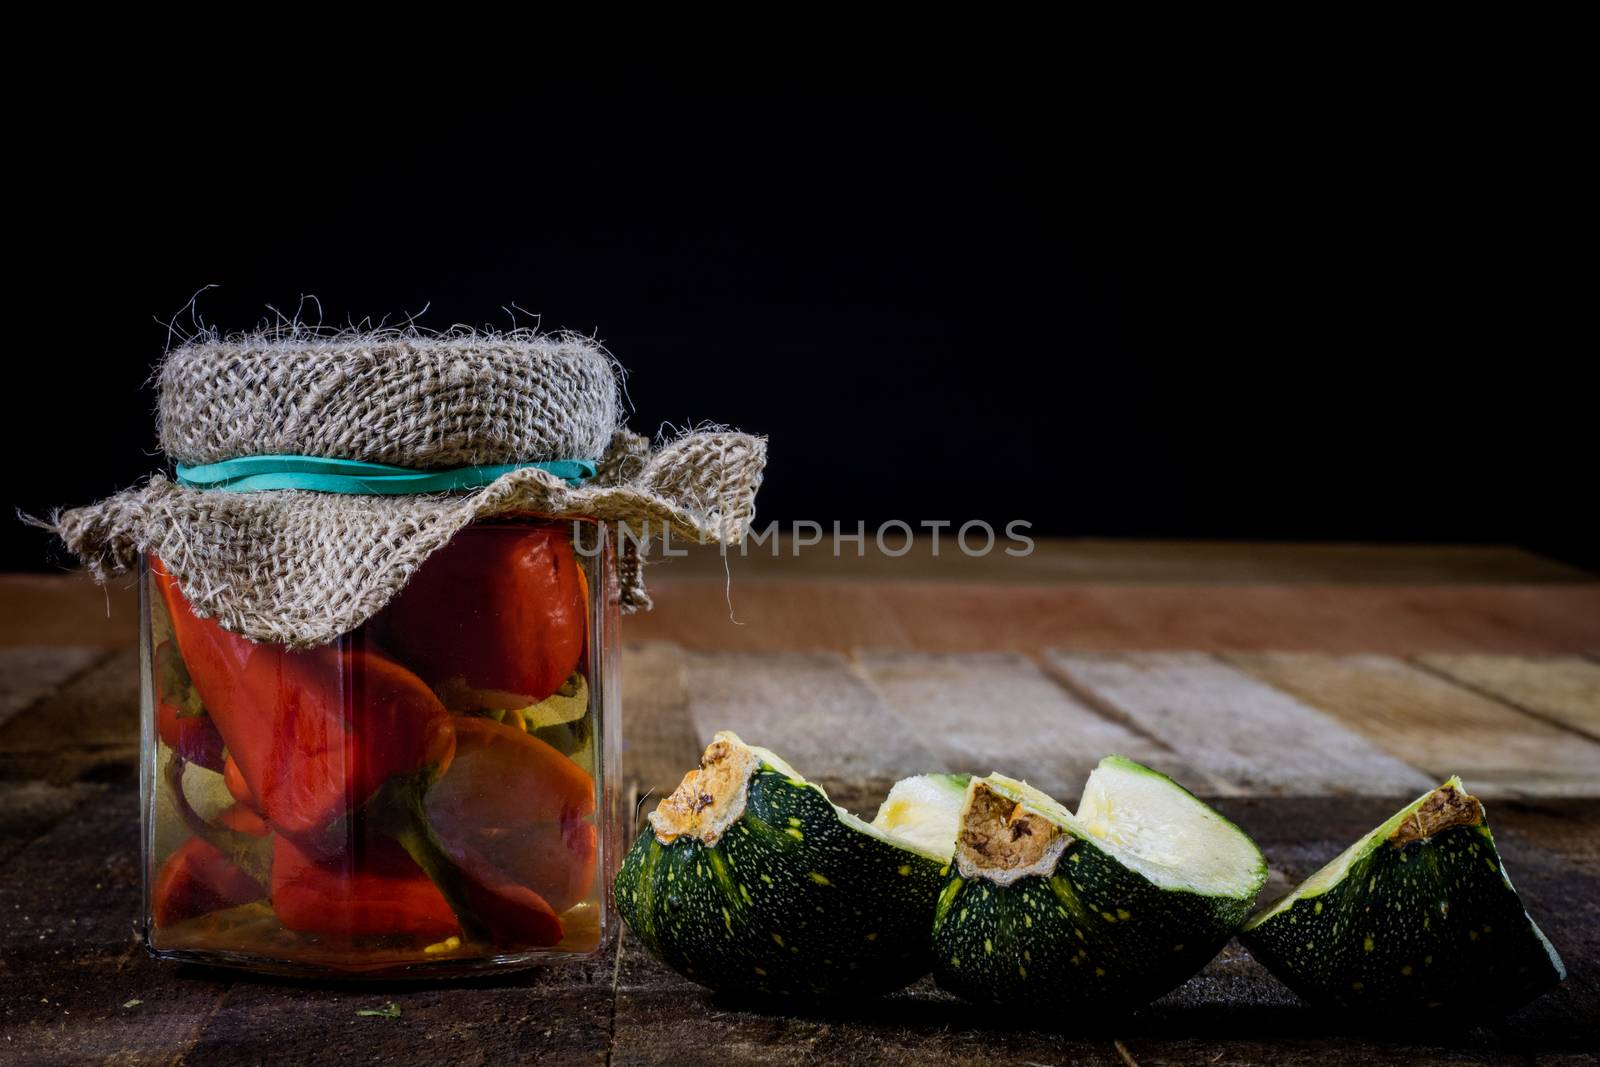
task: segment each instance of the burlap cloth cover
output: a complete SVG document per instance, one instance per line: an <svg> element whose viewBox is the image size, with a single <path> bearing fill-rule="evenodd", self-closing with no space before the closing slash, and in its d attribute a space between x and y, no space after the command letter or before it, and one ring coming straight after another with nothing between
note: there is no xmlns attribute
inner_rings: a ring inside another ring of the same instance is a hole
<svg viewBox="0 0 1600 1067"><path fill-rule="evenodd" d="M473 520L522 512L615 520L636 533L735 544L748 531L767 453L764 438L735 432L690 432L651 454L644 439L623 429L618 375L608 354L585 339L519 331L505 334L455 333L438 337L408 333L263 336L193 342L170 352L159 371L159 438L168 459L188 466L256 455L304 455L368 461L421 469L572 459L596 461L599 475L576 489L539 468L515 470L480 489L452 494L369 496L286 490L251 492L206 491L177 484L162 475L93 505L55 514L49 524L100 581L132 568L145 551L160 556L197 612L246 637L301 648L323 644L367 621L389 601L432 553ZM648 606L638 558L625 537L620 580L625 611Z"/></svg>

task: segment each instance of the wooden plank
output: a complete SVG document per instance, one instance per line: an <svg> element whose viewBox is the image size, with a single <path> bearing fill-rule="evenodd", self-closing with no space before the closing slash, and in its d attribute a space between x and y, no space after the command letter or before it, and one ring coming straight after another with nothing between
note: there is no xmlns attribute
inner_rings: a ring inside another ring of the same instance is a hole
<svg viewBox="0 0 1600 1067"><path fill-rule="evenodd" d="M4 1051L0 1059L18 1063L169 1062L192 1040L195 1023L212 1009L219 992L213 984L177 981L171 968L158 968L145 954L135 932L142 903L137 787L131 780L103 791L11 858L0 881L0 972L3 976ZM145 1004L124 1007L133 998Z"/></svg>
<svg viewBox="0 0 1600 1067"><path fill-rule="evenodd" d="M1304 653L1259 653L1227 655L1230 662L1320 709L1400 758L1429 772L1435 783L1453 773L1461 773L1470 789L1487 796L1600 795L1600 745L1522 713L1399 660L1379 655L1328 656Z"/></svg>
<svg viewBox="0 0 1600 1067"><path fill-rule="evenodd" d="M14 854L51 830L55 825L81 805L103 793L106 787L97 783L72 783L63 786L37 781L0 782L0 865L6 863Z"/></svg>
<svg viewBox="0 0 1600 1067"><path fill-rule="evenodd" d="M52 692L62 683L91 665L106 654L104 649L94 647L25 645L9 647L0 646L0 726L17 713Z"/></svg>
<svg viewBox="0 0 1600 1067"><path fill-rule="evenodd" d="M1036 656L1049 647L1076 650L1296 650L1411 655L1431 652L1570 653L1600 647L1600 583L1484 586L1168 586L1100 585L1010 586L923 581L775 581L736 577L731 592L739 623L730 620L722 582L651 577L656 609L627 619L629 639L673 641L697 650L785 651L803 649L848 653L855 648L941 652L1006 651Z"/></svg>
<svg viewBox="0 0 1600 1067"><path fill-rule="evenodd" d="M1148 653L1106 654L1053 652L1050 661L1073 681L1123 713L1202 770L1247 792L1271 794L1355 794L1380 795L1417 793L1434 783L1425 775L1305 703L1207 655L1196 653Z"/></svg>
<svg viewBox="0 0 1600 1067"><path fill-rule="evenodd" d="M623 768L625 789L632 789L635 798L653 790L659 793L671 790L696 763L709 737L699 736L689 706L686 661L681 648L666 642L631 643L623 649L622 670L623 706ZM631 809L624 813L625 820L631 816Z"/></svg>
<svg viewBox="0 0 1600 1067"><path fill-rule="evenodd" d="M181 1062L201 1066L271 1062L339 1067L352 1063L603 1064L610 1044L613 960L609 951L597 959L495 975L491 983L390 983L384 986L241 981L228 984L215 1012L206 1018ZM398 1018L356 1016L356 1010L377 1010L390 1003L400 1009Z"/></svg>
<svg viewBox="0 0 1600 1067"><path fill-rule="evenodd" d="M1508 656L1481 654L1433 654L1417 657L1421 665L1539 717L1554 720L1593 739L1600 739L1600 663L1591 658L1571 656Z"/></svg>
<svg viewBox="0 0 1600 1067"><path fill-rule="evenodd" d="M792 538L747 545L724 555L713 546L673 545L674 557L652 556L652 575L671 580L702 579L722 583L730 573L736 586L747 580L935 581L1016 585L1066 583L1171 584L1340 584L1393 585L1594 582L1599 575L1510 546L1123 540L1037 538L1028 556L1007 555L1004 548L1017 547L998 530L995 550L978 556L964 555L952 531L942 531L937 554L926 530L907 544L887 534L883 552L870 531L863 545L842 541L836 553L829 534L821 544L797 547Z"/></svg>
<svg viewBox="0 0 1600 1067"><path fill-rule="evenodd" d="M1027 657L1009 653L975 653L953 654L862 652L856 656L868 678L887 700L891 709L934 755L933 770L986 774L994 770L1026 780L1063 801L1076 803L1087 775L1104 755L1122 754L1173 775L1198 792L1215 792L1220 785L1190 766L1165 745L1101 715L1063 689Z"/></svg>
<svg viewBox="0 0 1600 1067"><path fill-rule="evenodd" d="M27 714L17 715L0 726L0 779L38 779L64 784L104 769L108 773L125 773L137 756L139 741L139 669L136 649L126 649L110 654L31 707Z"/></svg>
<svg viewBox="0 0 1600 1067"><path fill-rule="evenodd" d="M687 658L690 702L698 734L708 738L718 730L732 730L748 742L771 749L809 779L821 782L830 790L859 790L862 795L848 802L837 794L834 802L850 806L872 800L898 778L923 772L934 765L934 756L911 728L889 711L881 697L836 653L689 653Z"/></svg>

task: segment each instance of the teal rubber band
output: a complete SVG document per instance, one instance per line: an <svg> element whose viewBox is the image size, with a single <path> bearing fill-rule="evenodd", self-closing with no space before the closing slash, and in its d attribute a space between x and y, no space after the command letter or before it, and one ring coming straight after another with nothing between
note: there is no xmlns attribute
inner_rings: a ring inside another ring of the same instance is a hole
<svg viewBox="0 0 1600 1067"><path fill-rule="evenodd" d="M175 468L179 484L199 489L224 491L303 490L353 495L397 495L442 492L482 487L513 471L530 468L545 470L575 488L596 475L596 465L583 459L472 466L436 471L422 471L390 465L314 456L271 455L244 457L191 467L180 464Z"/></svg>

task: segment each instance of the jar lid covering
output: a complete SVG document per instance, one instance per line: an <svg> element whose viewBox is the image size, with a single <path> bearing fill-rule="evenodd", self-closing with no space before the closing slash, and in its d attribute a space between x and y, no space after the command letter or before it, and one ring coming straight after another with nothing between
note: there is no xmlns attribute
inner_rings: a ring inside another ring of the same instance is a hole
<svg viewBox="0 0 1600 1067"><path fill-rule="evenodd" d="M634 535L672 535L701 542L738 543L749 529L766 458L765 438L724 430L689 432L652 452L645 439L622 428L617 368L607 352L586 339L563 335L388 332L323 336L293 333L195 342L171 351L160 370L160 439L170 459L189 466L278 453L390 464L422 470L563 460L593 461L597 476L578 486L540 467L520 467L468 492L367 496L302 490L208 491L153 475L146 484L45 521L100 581L136 566L143 552L159 556L197 613L249 638L299 648L324 644L357 627L384 607L434 551L474 520L517 514L591 518L626 523ZM623 537L619 595L625 611L649 606L632 540Z"/></svg>
<svg viewBox="0 0 1600 1067"><path fill-rule="evenodd" d="M163 451L176 463L199 465L257 455L306 455L427 469L566 459L600 459L620 422L621 404L614 362L600 346L578 336L517 333L431 335L408 332L321 335L297 333L284 338L262 335L190 343L172 351L159 373L159 434Z"/></svg>

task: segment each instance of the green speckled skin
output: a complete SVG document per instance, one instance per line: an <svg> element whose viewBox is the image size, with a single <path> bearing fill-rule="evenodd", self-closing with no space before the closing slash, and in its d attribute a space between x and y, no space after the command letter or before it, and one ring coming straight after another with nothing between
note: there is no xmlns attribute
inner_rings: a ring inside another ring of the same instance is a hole
<svg viewBox="0 0 1600 1067"><path fill-rule="evenodd" d="M1489 827L1462 825L1399 846L1379 839L1366 855L1355 859L1342 879L1318 895L1302 899L1240 935L1250 952L1295 992L1312 1003L1360 1009L1370 1014L1416 1017L1466 1012L1488 1015L1510 1011L1557 984L1562 977L1503 870Z"/></svg>
<svg viewBox="0 0 1600 1067"><path fill-rule="evenodd" d="M663 846L648 826L626 856L613 888L616 906L632 931L656 957L694 981L714 989L806 998L875 995L902 988L929 971L928 934L945 869L938 861L899 848L843 824L821 791L764 766L752 778L745 812L713 847L687 836Z"/></svg>
<svg viewBox="0 0 1600 1067"><path fill-rule="evenodd" d="M1050 877L1030 876L1004 886L982 877L966 879L952 872L940 897L934 928L934 974L940 986L970 1001L1051 1007L1077 1015L1087 1010L1120 1011L1136 1009L1182 983L1210 961L1248 914L1254 900L1211 896L1160 888L1106 854L1087 839L1074 837Z"/></svg>

